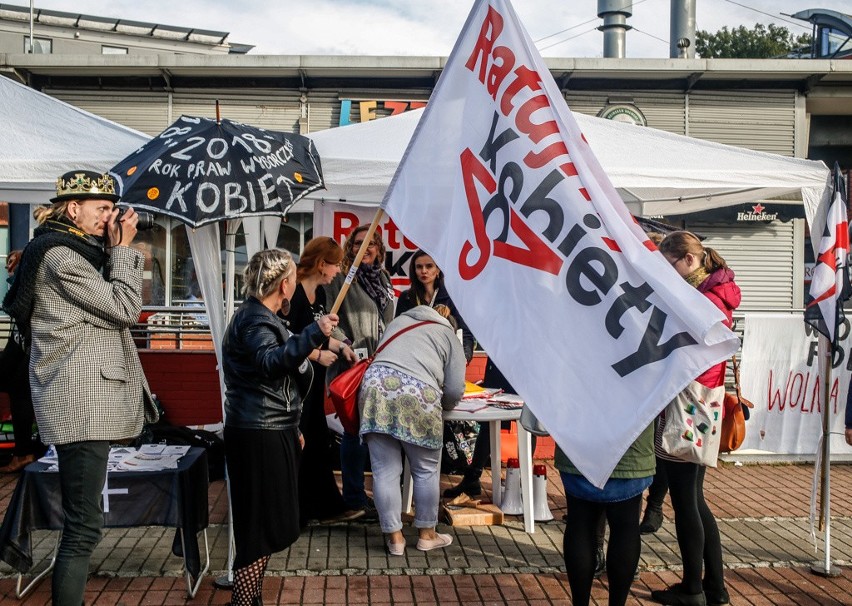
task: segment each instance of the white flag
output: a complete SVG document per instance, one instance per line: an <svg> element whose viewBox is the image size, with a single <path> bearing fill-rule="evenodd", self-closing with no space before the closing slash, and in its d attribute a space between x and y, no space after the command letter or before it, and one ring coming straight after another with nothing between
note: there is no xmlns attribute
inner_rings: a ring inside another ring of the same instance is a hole
<svg viewBox="0 0 852 606"><path fill-rule="evenodd" d="M737 349L737 337L722 324L723 315L711 302L680 278L635 223L591 151L548 70L507 0L479 0L474 6L382 204L405 235L429 252L443 270L448 290L474 335L576 466L595 485L602 486L627 448L675 394L707 368L729 357Z"/></svg>
<svg viewBox="0 0 852 606"><path fill-rule="evenodd" d="M832 176L833 190L827 211L822 215L818 214L811 227L812 243L814 247L815 261L810 286L809 297L804 316L806 321L828 338L829 343L836 344L839 338L839 327L844 318L843 302L850 297L850 286L848 260L850 250L846 195L844 179L839 166L836 162ZM818 240L816 234L821 234Z"/></svg>

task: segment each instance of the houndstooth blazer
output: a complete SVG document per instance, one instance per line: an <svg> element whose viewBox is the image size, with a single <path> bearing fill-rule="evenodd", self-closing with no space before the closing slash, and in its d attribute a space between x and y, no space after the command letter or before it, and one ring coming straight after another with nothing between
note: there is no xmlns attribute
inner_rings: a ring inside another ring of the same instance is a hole
<svg viewBox="0 0 852 606"><path fill-rule="evenodd" d="M49 444L62 444L92 440L121 440L139 435L144 421L156 421L156 412L151 403L150 393L129 328L137 322L141 309L143 254L125 246L113 248L107 263L109 281L78 253L66 247L53 247L46 253L36 275L36 292L31 323L32 338L30 368L30 379L34 409L42 442Z"/></svg>

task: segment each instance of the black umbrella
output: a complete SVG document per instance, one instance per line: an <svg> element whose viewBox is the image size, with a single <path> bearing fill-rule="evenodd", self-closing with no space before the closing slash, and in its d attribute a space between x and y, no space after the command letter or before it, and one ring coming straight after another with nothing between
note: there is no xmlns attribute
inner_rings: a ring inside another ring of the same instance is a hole
<svg viewBox="0 0 852 606"><path fill-rule="evenodd" d="M231 121L182 116L174 124L116 165L110 171L120 183L123 202L137 209L172 216L194 228L211 222L255 215L284 215L294 203L309 192L323 187L320 159L310 139L300 135L267 130Z"/></svg>

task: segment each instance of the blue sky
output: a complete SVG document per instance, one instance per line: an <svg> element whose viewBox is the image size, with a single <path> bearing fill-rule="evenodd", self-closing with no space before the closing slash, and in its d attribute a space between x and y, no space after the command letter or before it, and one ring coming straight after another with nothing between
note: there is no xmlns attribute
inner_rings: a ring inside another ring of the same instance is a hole
<svg viewBox="0 0 852 606"><path fill-rule="evenodd" d="M112 0L36 0L36 8L49 9L228 32L231 41L256 45L255 54L448 55L473 3L462 0L256 0ZM595 29L601 23L597 16L597 0L514 0L513 6L544 56L575 57L600 57L602 53L602 34ZM825 8L850 12L850 0L697 0L697 29L716 31L722 27L775 22L798 34L810 32L810 25L784 16L809 8ZM633 17L628 21L634 28L627 36L627 56L631 58L668 58L669 18L670 0L633 0ZM25 5L24 0L16 0L12 4Z"/></svg>

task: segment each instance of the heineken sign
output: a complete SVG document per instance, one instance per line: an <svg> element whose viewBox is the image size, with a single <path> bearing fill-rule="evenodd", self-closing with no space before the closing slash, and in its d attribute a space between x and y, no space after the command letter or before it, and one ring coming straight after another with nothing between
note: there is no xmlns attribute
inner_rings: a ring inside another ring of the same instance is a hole
<svg viewBox="0 0 852 606"><path fill-rule="evenodd" d="M770 221L775 221L778 217L779 212L766 212L766 207L759 203L757 203L751 207L751 209L744 212L737 212L736 220L739 222L750 222L757 221L761 222Z"/></svg>
<svg viewBox="0 0 852 606"><path fill-rule="evenodd" d="M741 204L670 217L668 221L708 221L731 224L744 223L766 223L774 221L788 221L793 219L805 217L803 204L799 203L788 204L755 202L747 204Z"/></svg>

